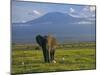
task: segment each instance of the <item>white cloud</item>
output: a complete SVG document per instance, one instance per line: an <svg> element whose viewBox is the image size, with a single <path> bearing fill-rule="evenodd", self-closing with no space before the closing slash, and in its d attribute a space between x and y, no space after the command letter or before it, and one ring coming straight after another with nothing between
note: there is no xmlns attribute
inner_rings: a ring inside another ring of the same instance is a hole
<svg viewBox="0 0 100 75"><path fill-rule="evenodd" d="M70 9L70 13L74 13L75 11L75 9L71 8Z"/></svg>
<svg viewBox="0 0 100 75"><path fill-rule="evenodd" d="M97 20L94 18L87 18L87 20L93 21Z"/></svg>
<svg viewBox="0 0 100 75"><path fill-rule="evenodd" d="M92 22L86 21L80 21L82 22L78 22L78 24L92 24Z"/></svg>
<svg viewBox="0 0 100 75"><path fill-rule="evenodd" d="M84 12L89 11L89 7L87 6L86 6L81 10Z"/></svg>
<svg viewBox="0 0 100 75"><path fill-rule="evenodd" d="M81 17L79 13L73 8L70 8L68 12L66 13L73 17L78 18L80 18Z"/></svg>
<svg viewBox="0 0 100 75"><path fill-rule="evenodd" d="M95 8L96 10L95 6L85 6L84 8L79 11L74 10L76 9L70 8L68 14L73 17L78 18L90 18L95 19Z"/></svg>
<svg viewBox="0 0 100 75"><path fill-rule="evenodd" d="M87 6L83 8L82 11L83 12L82 15L86 17L95 17L95 8L96 10L95 6Z"/></svg>
<svg viewBox="0 0 100 75"><path fill-rule="evenodd" d="M93 24L95 22L87 21L82 21L73 23L71 24Z"/></svg>
<svg viewBox="0 0 100 75"><path fill-rule="evenodd" d="M27 21L23 20L22 23L25 23Z"/></svg>
<svg viewBox="0 0 100 75"><path fill-rule="evenodd" d="M96 8L94 7L96 6L90 6L90 11L93 12L94 12Z"/></svg>
<svg viewBox="0 0 100 75"><path fill-rule="evenodd" d="M42 15L41 14L39 11L35 10L33 10L33 14L34 13L38 15Z"/></svg>
<svg viewBox="0 0 100 75"><path fill-rule="evenodd" d="M94 7L96 6L88 6L84 7L82 11L85 12L94 12L96 8Z"/></svg>
<svg viewBox="0 0 100 75"><path fill-rule="evenodd" d="M79 15L74 14L70 13L67 13L71 16L77 18L81 18L81 16Z"/></svg>

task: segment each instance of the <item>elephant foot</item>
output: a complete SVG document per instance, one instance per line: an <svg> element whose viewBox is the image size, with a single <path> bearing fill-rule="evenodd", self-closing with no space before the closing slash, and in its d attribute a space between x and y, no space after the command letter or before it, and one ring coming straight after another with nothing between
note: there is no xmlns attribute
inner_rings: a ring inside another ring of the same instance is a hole
<svg viewBox="0 0 100 75"><path fill-rule="evenodd" d="M56 61L55 60L52 61L55 65Z"/></svg>
<svg viewBox="0 0 100 75"><path fill-rule="evenodd" d="M50 60L46 60L45 63L50 63Z"/></svg>

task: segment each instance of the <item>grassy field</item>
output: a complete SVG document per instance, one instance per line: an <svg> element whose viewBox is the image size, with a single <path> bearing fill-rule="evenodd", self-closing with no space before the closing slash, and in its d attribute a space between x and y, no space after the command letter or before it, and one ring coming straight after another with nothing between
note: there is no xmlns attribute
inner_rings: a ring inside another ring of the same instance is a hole
<svg viewBox="0 0 100 75"><path fill-rule="evenodd" d="M43 58L42 51L40 50L37 49L39 48L34 48L33 45L12 45L12 74L16 74L29 73L44 72L48 72L63 71L81 70L87 70L94 69L96 68L95 51L95 43L93 42L83 43L83 42L81 43L74 43L64 44L58 45L60 46L56 49L55 58L56 62L55 64L53 63L44 63Z"/></svg>

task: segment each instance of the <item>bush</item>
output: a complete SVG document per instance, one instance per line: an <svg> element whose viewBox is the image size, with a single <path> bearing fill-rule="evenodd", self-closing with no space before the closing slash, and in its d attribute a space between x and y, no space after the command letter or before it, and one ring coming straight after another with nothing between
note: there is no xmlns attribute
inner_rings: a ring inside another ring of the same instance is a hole
<svg viewBox="0 0 100 75"><path fill-rule="evenodd" d="M37 46L36 45L35 50L40 50L40 48L41 47Z"/></svg>

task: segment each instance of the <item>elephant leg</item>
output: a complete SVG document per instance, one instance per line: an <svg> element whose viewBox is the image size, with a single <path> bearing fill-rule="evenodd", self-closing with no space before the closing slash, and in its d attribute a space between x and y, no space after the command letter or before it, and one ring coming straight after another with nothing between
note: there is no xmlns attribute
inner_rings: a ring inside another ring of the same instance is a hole
<svg viewBox="0 0 100 75"><path fill-rule="evenodd" d="M56 60L54 58L55 53L55 49L54 51L53 49L52 60Z"/></svg>
<svg viewBox="0 0 100 75"><path fill-rule="evenodd" d="M43 47L43 53L45 62L50 62L49 57L49 50L47 48Z"/></svg>
<svg viewBox="0 0 100 75"><path fill-rule="evenodd" d="M47 48L46 52L46 56L47 62L50 62L49 55L49 50Z"/></svg>
<svg viewBox="0 0 100 75"><path fill-rule="evenodd" d="M46 49L42 48L43 51L44 61L47 62L46 51Z"/></svg>
<svg viewBox="0 0 100 75"><path fill-rule="evenodd" d="M55 60L54 59L55 50L53 48L51 52L50 51L51 61Z"/></svg>
<svg viewBox="0 0 100 75"><path fill-rule="evenodd" d="M52 56L52 52L50 50L50 61L52 61L53 57Z"/></svg>
<svg viewBox="0 0 100 75"><path fill-rule="evenodd" d="M51 48L48 48L48 59L50 63L51 57L50 53L51 49Z"/></svg>

